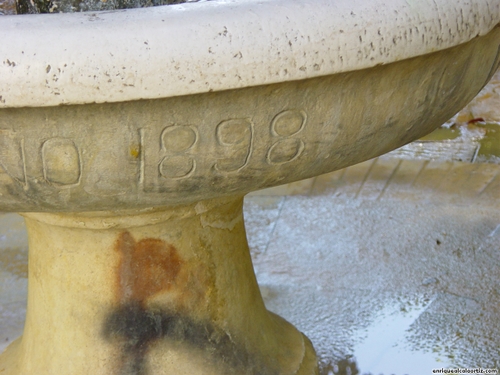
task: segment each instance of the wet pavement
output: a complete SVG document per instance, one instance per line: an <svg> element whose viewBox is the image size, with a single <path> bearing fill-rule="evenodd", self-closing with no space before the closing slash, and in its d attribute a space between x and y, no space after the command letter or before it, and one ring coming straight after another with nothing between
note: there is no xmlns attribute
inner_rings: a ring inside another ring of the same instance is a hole
<svg viewBox="0 0 500 375"><path fill-rule="evenodd" d="M245 214L248 236L257 276L267 307L292 322L311 339L318 353L322 375L426 375L436 368L465 367L500 368L500 162L498 132L500 117L500 73L495 81L480 95L480 99L466 108L442 129L428 137L382 157L311 179L253 193L245 199ZM0 352L23 331L27 286L27 240L22 218L15 214L0 214Z"/></svg>
<svg viewBox="0 0 500 375"><path fill-rule="evenodd" d="M309 186L296 186L294 195L280 196L277 191L260 192L246 200L248 231L256 272L267 306L291 321L310 337L319 355L324 375L336 374L413 375L432 374L432 369L444 367L498 367L500 356L500 180L493 187L490 181L500 179L500 165L471 170L461 163L452 163L439 183L434 184L425 176L430 163L412 161L402 163L381 159L345 170L343 183L339 173L319 177ZM466 186L467 190L454 195L459 186ZM387 164L396 166L388 171ZM391 180L378 177L392 176Z"/></svg>

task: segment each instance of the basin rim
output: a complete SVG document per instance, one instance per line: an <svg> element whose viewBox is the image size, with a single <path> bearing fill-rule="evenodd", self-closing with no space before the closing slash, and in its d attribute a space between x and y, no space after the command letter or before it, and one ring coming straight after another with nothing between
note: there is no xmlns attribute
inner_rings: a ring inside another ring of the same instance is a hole
<svg viewBox="0 0 500 375"><path fill-rule="evenodd" d="M370 0L254 0L217 0L138 9L65 14L1 16L0 22L4 42L0 46L0 108L51 106L66 104L99 103L161 98L224 90L311 78L367 68L430 53L455 46L487 33L500 23L500 3L496 0Z"/></svg>

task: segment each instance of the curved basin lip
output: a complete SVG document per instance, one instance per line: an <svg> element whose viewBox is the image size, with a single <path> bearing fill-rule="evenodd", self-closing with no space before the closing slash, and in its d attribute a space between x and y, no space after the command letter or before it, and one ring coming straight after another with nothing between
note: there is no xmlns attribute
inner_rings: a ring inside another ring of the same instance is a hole
<svg viewBox="0 0 500 375"><path fill-rule="evenodd" d="M500 23L500 2L495 0L338 0L219 0L137 9L66 14L1 16L0 23L4 41L0 46L0 108L115 102L185 95L304 79L367 68L425 54L455 46L487 33Z"/></svg>

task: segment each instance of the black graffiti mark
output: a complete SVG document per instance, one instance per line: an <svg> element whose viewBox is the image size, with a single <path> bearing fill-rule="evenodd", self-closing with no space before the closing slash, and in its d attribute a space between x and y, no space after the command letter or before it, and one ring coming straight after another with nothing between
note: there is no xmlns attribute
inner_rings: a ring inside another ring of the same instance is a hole
<svg viewBox="0 0 500 375"><path fill-rule="evenodd" d="M146 311L138 304L130 303L119 308L108 316L104 326L104 337L108 339L120 339L122 350L121 367L118 375L145 375L145 370L144 364L146 354L151 343L161 337L163 333L163 327L168 327L168 321L164 318L160 312L150 311Z"/></svg>
<svg viewBox="0 0 500 375"><path fill-rule="evenodd" d="M121 345L122 357L121 366L118 375L146 375L147 371L145 363L148 350L156 340L167 339L173 342L181 342L205 351L224 367L231 369L231 373L259 375L278 375L277 371L266 369L262 362L258 360L256 356L250 355L244 345L233 341L229 334L210 323L204 323L196 322L191 318L174 313L155 309L146 309L139 304L131 302L123 305L112 312L107 318L104 325L103 334L107 340L119 341Z"/></svg>
<svg viewBox="0 0 500 375"><path fill-rule="evenodd" d="M103 324L102 333L105 339L116 344L120 351L120 357L116 364L115 375L148 375L147 360L149 349L160 340L168 340L168 342L194 348L202 352L202 356L214 366L221 375L277 375L278 372L269 371L267 367L278 368L277 364L268 358L264 361L265 354L258 354L246 345L244 339L236 334L232 335L208 320L195 319L187 313L191 304L202 303L205 295L202 288L201 292L189 281L197 275L182 258L174 246L158 238L143 238L137 242L129 231L124 231L116 238L115 249L119 255L119 262L116 269L116 285L117 307L110 311ZM156 308L147 305L147 301L159 293L164 293L174 289L178 294L177 299L170 307Z"/></svg>

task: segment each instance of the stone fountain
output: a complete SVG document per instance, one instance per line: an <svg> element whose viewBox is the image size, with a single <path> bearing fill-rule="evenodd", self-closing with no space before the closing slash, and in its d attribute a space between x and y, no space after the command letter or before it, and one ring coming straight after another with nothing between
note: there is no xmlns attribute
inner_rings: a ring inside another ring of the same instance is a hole
<svg viewBox="0 0 500 375"><path fill-rule="evenodd" d="M0 47L0 210L22 213L29 233L29 296L24 334L0 356L0 375L88 374L311 375L318 372L314 350L309 340L286 321L265 309L253 271L242 217L242 200L247 192L321 174L375 157L423 136L450 118L479 92L500 65L500 3L496 0L338 0L221 0L138 9L46 15L5 16L0 19L4 42Z"/></svg>

